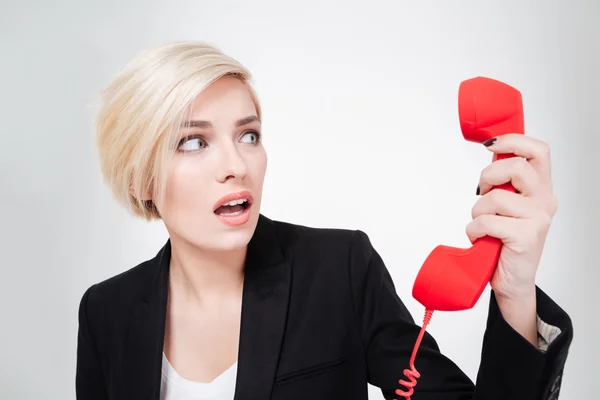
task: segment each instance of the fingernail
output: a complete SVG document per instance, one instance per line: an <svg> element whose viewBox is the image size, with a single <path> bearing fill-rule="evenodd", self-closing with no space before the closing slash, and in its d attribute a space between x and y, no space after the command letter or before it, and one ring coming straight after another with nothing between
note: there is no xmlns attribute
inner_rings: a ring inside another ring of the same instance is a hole
<svg viewBox="0 0 600 400"><path fill-rule="evenodd" d="M477 186L476 195L478 196L480 193L480 186L479 185Z"/></svg>
<svg viewBox="0 0 600 400"><path fill-rule="evenodd" d="M483 143L484 146L488 147L492 145L496 142L497 138L493 138L491 139L490 139L484 142Z"/></svg>

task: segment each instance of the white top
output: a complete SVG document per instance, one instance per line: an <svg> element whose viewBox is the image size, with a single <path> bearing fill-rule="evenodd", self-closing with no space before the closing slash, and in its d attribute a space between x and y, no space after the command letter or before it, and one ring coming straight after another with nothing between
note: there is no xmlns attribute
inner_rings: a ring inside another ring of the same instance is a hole
<svg viewBox="0 0 600 400"><path fill-rule="evenodd" d="M161 387L160 400L233 400L237 375L237 362L210 383L203 383L187 380L178 374L169 362L163 352L162 366Z"/></svg>

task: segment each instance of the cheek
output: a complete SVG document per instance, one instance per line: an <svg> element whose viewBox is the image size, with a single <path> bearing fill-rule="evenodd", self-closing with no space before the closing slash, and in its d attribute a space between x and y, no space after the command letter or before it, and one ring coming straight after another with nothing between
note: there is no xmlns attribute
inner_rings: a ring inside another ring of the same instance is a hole
<svg viewBox="0 0 600 400"><path fill-rule="evenodd" d="M261 185L264 179L268 162L268 158L263 148L261 151L252 158L250 162L251 166L250 170L251 170L253 180L257 183Z"/></svg>
<svg viewBox="0 0 600 400"><path fill-rule="evenodd" d="M181 214L185 214L202 209L210 196L206 192L208 185L207 173L193 163L189 162L179 162L171 166L167 179L166 194L164 207L166 212L170 214L176 213Z"/></svg>

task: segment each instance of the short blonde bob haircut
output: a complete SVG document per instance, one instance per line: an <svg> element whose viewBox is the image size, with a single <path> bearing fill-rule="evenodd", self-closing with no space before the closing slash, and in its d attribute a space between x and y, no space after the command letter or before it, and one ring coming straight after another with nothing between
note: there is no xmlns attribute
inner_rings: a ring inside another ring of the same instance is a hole
<svg viewBox="0 0 600 400"><path fill-rule="evenodd" d="M254 100L259 118L261 113L259 102L250 82L252 78L250 72L236 60L224 54L214 46L204 42L175 42L154 47L135 56L100 93L100 103L95 122L101 174L115 198L135 215L149 221L160 218L156 205L164 200L167 166L176 149L178 133L182 124L189 116L191 102L210 84L222 77L229 76L235 77L246 83Z"/></svg>

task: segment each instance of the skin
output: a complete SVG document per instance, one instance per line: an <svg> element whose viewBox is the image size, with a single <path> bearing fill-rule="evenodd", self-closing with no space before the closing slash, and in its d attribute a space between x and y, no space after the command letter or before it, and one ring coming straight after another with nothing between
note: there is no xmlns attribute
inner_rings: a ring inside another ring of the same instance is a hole
<svg viewBox="0 0 600 400"><path fill-rule="evenodd" d="M240 327L244 261L247 247L257 225L267 161L266 153L260 140L261 123L256 119L238 126L238 121L257 116L256 107L246 85L234 78L222 78L202 92L192 104L191 120L209 122L211 127L193 127L181 129L181 144L168 172L165 203L157 206L170 236L172 248L169 295L164 351L170 362L180 375L193 381L210 382L237 360ZM221 222L213 212L215 203L225 194L249 190L253 197L250 220L242 226L232 227Z"/></svg>
<svg viewBox="0 0 600 400"><path fill-rule="evenodd" d="M172 253L167 321L164 351L174 368L185 378L200 382L210 382L232 365L237 359L241 313L244 262L247 247L257 223L267 162L266 152L256 134L260 132L260 122L255 120L238 127L236 121L257 115L254 102L245 84L234 78L221 78L199 95L193 103L192 119L210 122L210 127L182 128L181 133L182 143L168 171L167 197L164 203L157 206L171 238ZM466 232L471 241L486 235L500 238L504 243L497 270L491 282L502 314L509 324L533 345L537 347L535 279L548 229L557 207L556 199L552 192L549 149L544 142L525 135L504 135L488 148L493 153L514 153L520 157L494 162L483 170L480 179L481 196L474 206ZM223 195L241 190L250 190L254 198L250 221L243 226L229 227L219 220L213 212L214 204ZM489 189L510 180L520 194Z"/></svg>

